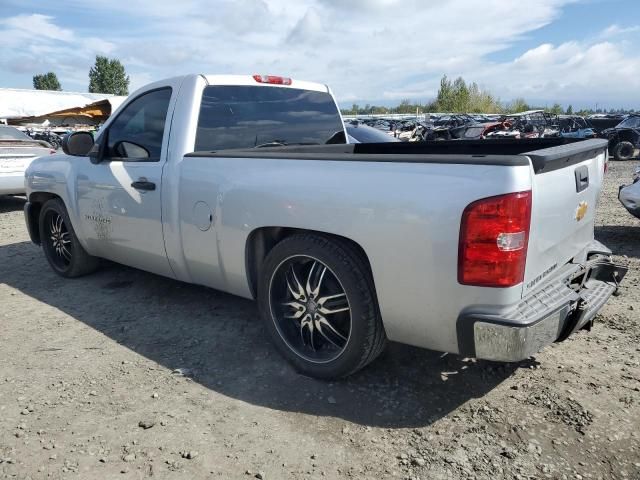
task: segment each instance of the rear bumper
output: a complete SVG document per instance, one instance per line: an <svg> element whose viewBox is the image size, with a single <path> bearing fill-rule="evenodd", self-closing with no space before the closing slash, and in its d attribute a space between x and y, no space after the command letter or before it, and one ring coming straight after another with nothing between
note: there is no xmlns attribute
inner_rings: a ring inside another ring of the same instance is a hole
<svg viewBox="0 0 640 480"><path fill-rule="evenodd" d="M611 263L610 258L601 256L583 266L577 266L577 271L573 272L569 278L559 279L547 285L525 298L514 308L507 312L498 315L484 313L480 311L464 313L458 320L458 333L460 353L467 356L490 360L510 362L526 359L553 342L562 341L576 331L591 325L595 316L613 293L628 269Z"/></svg>
<svg viewBox="0 0 640 480"><path fill-rule="evenodd" d="M25 177L24 172L13 172L9 173L0 173L0 195L24 194L26 192L25 185Z"/></svg>

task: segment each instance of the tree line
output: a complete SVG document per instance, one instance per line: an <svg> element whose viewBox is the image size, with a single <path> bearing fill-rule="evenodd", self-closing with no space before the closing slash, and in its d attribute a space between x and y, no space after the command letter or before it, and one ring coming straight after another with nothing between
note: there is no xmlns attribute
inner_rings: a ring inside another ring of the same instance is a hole
<svg viewBox="0 0 640 480"><path fill-rule="evenodd" d="M575 111L571 104L564 108L560 103L554 103L551 107L531 105L523 98L516 98L510 102L504 103L474 82L469 84L461 77L451 81L446 75L442 77L436 98L426 103L415 102L405 98L395 107L376 106L368 104L361 106L355 103L349 109L342 109L342 113L346 115L395 114L415 114L419 112L474 113L489 113L508 114L517 113L529 110L544 110L553 114L572 114L584 116L599 113L617 114L622 113L634 113L634 110L616 109L582 109Z"/></svg>
<svg viewBox="0 0 640 480"><path fill-rule="evenodd" d="M126 74L123 64L117 59L110 59L104 56L96 56L95 63L88 72L89 80L88 91L91 93L100 93L126 96L129 92L130 77ZM34 89L41 90L47 90L62 91L62 85L53 71L42 74L33 75L33 83Z"/></svg>

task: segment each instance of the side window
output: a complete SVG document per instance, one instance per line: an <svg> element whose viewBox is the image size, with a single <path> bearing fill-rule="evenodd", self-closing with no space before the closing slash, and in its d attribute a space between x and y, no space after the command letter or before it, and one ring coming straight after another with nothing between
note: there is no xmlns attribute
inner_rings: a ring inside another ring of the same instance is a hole
<svg viewBox="0 0 640 480"><path fill-rule="evenodd" d="M131 161L160 161L163 136L171 92L171 88L164 88L147 93L137 98L127 105L110 126L108 131L107 156L113 158L122 158Z"/></svg>

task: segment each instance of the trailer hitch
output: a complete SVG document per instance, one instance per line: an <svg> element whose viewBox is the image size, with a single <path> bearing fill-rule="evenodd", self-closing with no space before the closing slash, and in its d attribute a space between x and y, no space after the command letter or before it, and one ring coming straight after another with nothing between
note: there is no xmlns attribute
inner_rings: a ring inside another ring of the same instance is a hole
<svg viewBox="0 0 640 480"><path fill-rule="evenodd" d="M585 273L580 286L577 292L580 297L572 312L567 318L562 332L556 341L563 341L576 331L583 328L589 329L597 313L611 295L619 295L619 285L629 268L606 261L599 261L590 265Z"/></svg>
<svg viewBox="0 0 640 480"><path fill-rule="evenodd" d="M609 262L598 262L592 266L585 276L585 280L597 280L609 283L613 283L615 286L614 296L620 296L619 286L629 268Z"/></svg>

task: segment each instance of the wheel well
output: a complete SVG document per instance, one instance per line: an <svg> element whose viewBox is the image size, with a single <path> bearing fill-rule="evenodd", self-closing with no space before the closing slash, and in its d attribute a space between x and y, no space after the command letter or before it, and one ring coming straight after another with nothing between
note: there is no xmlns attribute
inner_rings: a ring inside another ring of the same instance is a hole
<svg viewBox="0 0 640 480"><path fill-rule="evenodd" d="M616 144L620 142L625 141L631 142L635 146L638 135L634 135L634 132L627 130L623 130L618 132L617 133Z"/></svg>
<svg viewBox="0 0 640 480"><path fill-rule="evenodd" d="M348 238L342 236L314 230L283 227L262 227L251 232L247 240L246 247L246 268L248 281L253 297L257 298L257 284L261 268L267 255L275 245L284 239L290 236L301 233L312 233L333 239L354 249L365 263L371 276L371 280L373 283L373 278L370 261L363 248L356 242Z"/></svg>
<svg viewBox="0 0 640 480"><path fill-rule="evenodd" d="M28 218L30 225L30 230L34 243L40 244L39 220L41 208L49 200L57 198L61 198L57 195L46 192L35 192L28 196L28 199L31 205L31 214Z"/></svg>

